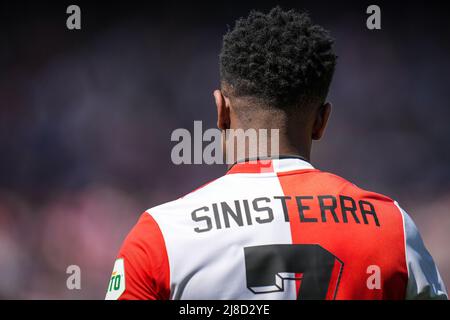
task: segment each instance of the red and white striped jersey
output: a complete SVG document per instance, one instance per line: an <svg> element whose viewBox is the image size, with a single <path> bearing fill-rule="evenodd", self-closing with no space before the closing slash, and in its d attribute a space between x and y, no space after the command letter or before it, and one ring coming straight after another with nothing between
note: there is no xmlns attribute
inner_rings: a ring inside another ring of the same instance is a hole
<svg viewBox="0 0 450 320"><path fill-rule="evenodd" d="M179 199L147 210L141 217L126 239L119 253L108 288L106 299L416 299L447 299L447 292L436 266L425 247L416 227L410 217L395 202L386 196L364 190L338 176L315 169L307 162L295 156L277 159L240 162L236 164L223 176Z"/></svg>

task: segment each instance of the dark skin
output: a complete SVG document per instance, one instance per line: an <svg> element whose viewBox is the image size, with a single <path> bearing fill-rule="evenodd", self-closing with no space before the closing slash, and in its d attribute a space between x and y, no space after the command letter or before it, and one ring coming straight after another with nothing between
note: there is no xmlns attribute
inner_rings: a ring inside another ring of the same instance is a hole
<svg viewBox="0 0 450 320"><path fill-rule="evenodd" d="M331 111L331 103L310 105L307 112L291 111L283 111L271 108L250 108L245 117L242 116L242 112L236 112L236 105L240 105L239 108L245 108L238 99L229 97L225 95L223 90L215 90L213 94L217 108L217 125L220 130L235 129L246 129L250 128L259 129L279 129L279 154L300 156L309 161L311 152L312 141L321 139L324 133Z"/></svg>

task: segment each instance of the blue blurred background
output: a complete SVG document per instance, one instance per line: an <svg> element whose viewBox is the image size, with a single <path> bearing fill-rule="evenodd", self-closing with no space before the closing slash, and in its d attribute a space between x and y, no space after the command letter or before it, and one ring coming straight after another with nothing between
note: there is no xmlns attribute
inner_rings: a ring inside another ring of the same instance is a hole
<svg viewBox="0 0 450 320"><path fill-rule="evenodd" d="M82 13L82 30L69 32L66 27L66 8L72 2L4 1L0 5L0 298L39 299L103 299L115 257L124 237L143 211L157 204L174 199L224 173L226 167L218 165L173 165L170 158L172 131L177 128L193 129L193 120L203 120L204 128L215 126L215 108L211 93L218 85L218 58L222 36L238 17L246 15L252 8L267 10L275 5L308 10L314 21L328 28L335 38L339 62L329 97L335 107L324 139L314 145L312 161L317 168L341 175L360 186L395 198L415 220L448 285L450 281L450 128L448 121L450 115L450 22L444 1L392 2L377 1L382 13L382 30L372 31L365 28L367 1L292 1L180 2L168 1L158 4L148 1L77 1ZM67 290L66 285L66 267L79 264L82 274L81 290Z"/></svg>

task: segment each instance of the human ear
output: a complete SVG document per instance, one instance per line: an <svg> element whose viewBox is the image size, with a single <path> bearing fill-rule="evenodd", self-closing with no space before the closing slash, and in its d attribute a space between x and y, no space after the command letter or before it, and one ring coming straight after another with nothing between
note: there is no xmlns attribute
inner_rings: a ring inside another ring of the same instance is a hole
<svg viewBox="0 0 450 320"><path fill-rule="evenodd" d="M327 102L327 103L323 104L317 111L313 127L312 134L312 139L315 140L320 140L324 133L329 117L331 113L332 106L331 103Z"/></svg>
<svg viewBox="0 0 450 320"><path fill-rule="evenodd" d="M222 130L225 130L230 128L230 113L229 109L226 104L225 98L221 91L217 89L218 90L215 90L213 94L214 96L217 109L217 127Z"/></svg>

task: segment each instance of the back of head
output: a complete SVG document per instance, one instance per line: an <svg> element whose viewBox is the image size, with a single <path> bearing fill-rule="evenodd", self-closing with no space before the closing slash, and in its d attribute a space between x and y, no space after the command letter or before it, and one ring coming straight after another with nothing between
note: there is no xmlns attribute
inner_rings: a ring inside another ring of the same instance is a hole
<svg viewBox="0 0 450 320"><path fill-rule="evenodd" d="M318 104L323 103L326 97L336 63L336 56L333 51L333 41L326 30L319 26L313 24L307 13L300 13L294 10L285 11L278 6L266 14L253 10L248 17L237 20L235 26L223 37L223 45L220 57L220 67L222 87L222 92L233 101L250 106L266 107L284 110L288 110L305 108L311 103Z"/></svg>

